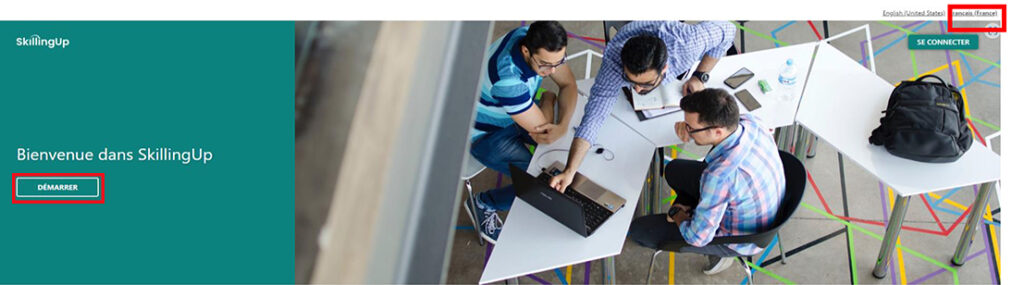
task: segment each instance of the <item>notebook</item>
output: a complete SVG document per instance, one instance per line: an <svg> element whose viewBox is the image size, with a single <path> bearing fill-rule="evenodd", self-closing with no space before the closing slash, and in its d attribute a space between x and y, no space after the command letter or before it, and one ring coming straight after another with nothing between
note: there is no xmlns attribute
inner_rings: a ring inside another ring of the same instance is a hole
<svg viewBox="0 0 1024 285"><path fill-rule="evenodd" d="M632 105L635 111L654 110L659 110L669 108L679 108L679 102L682 98L682 81L671 78L666 78L659 87L647 94L641 95L630 89Z"/></svg>

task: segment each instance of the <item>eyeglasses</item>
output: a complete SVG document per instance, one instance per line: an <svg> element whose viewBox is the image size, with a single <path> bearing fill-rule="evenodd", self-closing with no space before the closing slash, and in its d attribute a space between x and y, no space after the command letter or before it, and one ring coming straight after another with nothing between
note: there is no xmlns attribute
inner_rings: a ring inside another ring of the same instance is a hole
<svg viewBox="0 0 1024 285"><path fill-rule="evenodd" d="M717 126L710 126L703 128L698 129L694 129L688 124L684 122L684 126L687 132L691 134L708 130L714 128L719 127Z"/></svg>
<svg viewBox="0 0 1024 285"><path fill-rule="evenodd" d="M540 70L548 70L556 68L566 63L567 59L567 57L563 56L563 57L558 63L554 64L550 64L542 63L535 58L531 52L530 59L536 64Z"/></svg>
<svg viewBox="0 0 1024 285"><path fill-rule="evenodd" d="M623 72L622 77L625 81L629 83L635 87L639 87L643 89L637 93L641 95L645 95L649 93L659 86L663 79L664 79L665 73L660 73L659 75L653 83L640 83L633 81L627 76L625 72Z"/></svg>

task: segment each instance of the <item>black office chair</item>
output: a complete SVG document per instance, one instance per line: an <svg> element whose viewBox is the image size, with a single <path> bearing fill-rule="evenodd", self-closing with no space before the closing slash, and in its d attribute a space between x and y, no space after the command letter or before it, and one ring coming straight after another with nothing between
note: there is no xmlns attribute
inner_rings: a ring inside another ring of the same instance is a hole
<svg viewBox="0 0 1024 285"><path fill-rule="evenodd" d="M603 21L605 43L608 43L613 36L612 29L614 28L615 33L621 30L622 27L632 21Z"/></svg>
<svg viewBox="0 0 1024 285"><path fill-rule="evenodd" d="M726 244L752 243L762 248L766 248L778 234L778 232L794 213L802 200L806 184L806 170L802 163L794 156L786 152L779 151L782 162L786 180L785 192L771 228L763 232L751 235L719 237L714 238L708 245ZM690 246L684 241L675 241L659 244L658 248L652 256L647 279L649 285L653 272L653 264L657 255L663 251L675 251L685 246ZM749 282L753 283L752 271L741 255L737 257L746 270ZM779 246L782 260L785 264L785 253L779 240Z"/></svg>

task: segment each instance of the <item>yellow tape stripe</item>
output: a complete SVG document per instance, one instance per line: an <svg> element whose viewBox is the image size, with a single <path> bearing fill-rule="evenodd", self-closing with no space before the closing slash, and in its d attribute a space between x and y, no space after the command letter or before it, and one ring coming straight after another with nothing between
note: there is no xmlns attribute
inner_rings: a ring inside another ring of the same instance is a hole
<svg viewBox="0 0 1024 285"><path fill-rule="evenodd" d="M669 261L668 284L674 284L674 274L675 268L674 270L675 262L675 256L674 252L670 252L669 255Z"/></svg>
<svg viewBox="0 0 1024 285"><path fill-rule="evenodd" d="M572 265L568 265L566 269L566 283L567 285L571 285L572 279Z"/></svg>
<svg viewBox="0 0 1024 285"><path fill-rule="evenodd" d="M966 89L962 89L960 90L962 98L962 99L964 103L965 111L966 115L969 116L971 115L970 109L966 95ZM961 67L958 61L951 62L954 66L956 70L958 78L958 83L959 81L961 85L964 82Z"/></svg>
<svg viewBox="0 0 1024 285"><path fill-rule="evenodd" d="M943 202L964 211L968 210L967 209L967 207L963 205L953 201L949 199L945 199L947 200L943 200ZM936 199L941 199L942 197L934 193L928 193L929 196Z"/></svg>
<svg viewBox="0 0 1024 285"><path fill-rule="evenodd" d="M994 226L986 224L990 233L992 240L992 245L995 259L996 263L996 270L1001 276L1001 262L1000 253L997 236L994 230ZM991 209L990 205L986 205L986 210L985 212L988 220L992 222L991 213Z"/></svg>
<svg viewBox="0 0 1024 285"><path fill-rule="evenodd" d="M947 65L943 65L933 69L920 74L914 77L908 78L908 80L915 80L920 77L933 74L949 67L948 63ZM957 63L960 61L958 60L951 62L953 63Z"/></svg>

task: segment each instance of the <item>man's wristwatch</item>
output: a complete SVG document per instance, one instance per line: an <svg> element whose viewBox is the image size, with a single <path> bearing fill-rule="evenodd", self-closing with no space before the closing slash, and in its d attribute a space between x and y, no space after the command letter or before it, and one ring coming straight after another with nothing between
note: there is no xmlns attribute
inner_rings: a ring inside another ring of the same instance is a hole
<svg viewBox="0 0 1024 285"><path fill-rule="evenodd" d="M703 83L704 83L708 82L709 78L709 76L707 73L699 71L696 71L691 75L701 81Z"/></svg>

